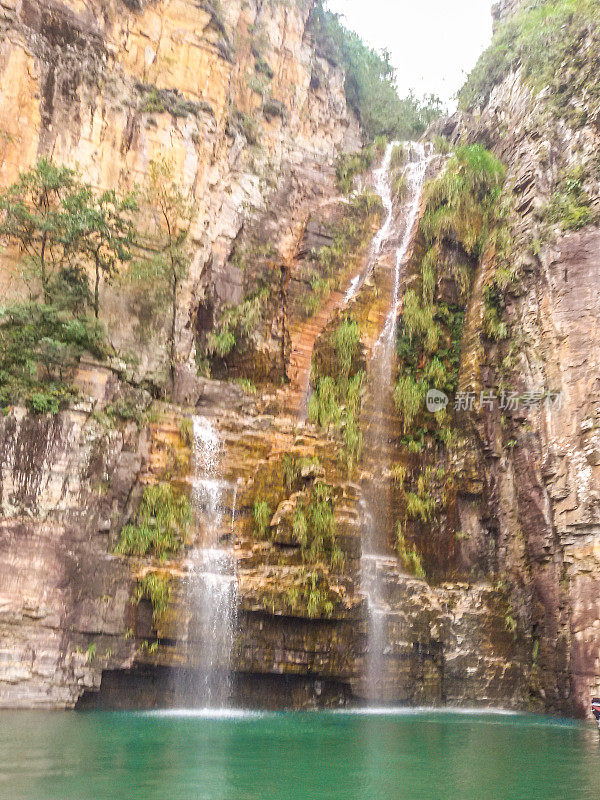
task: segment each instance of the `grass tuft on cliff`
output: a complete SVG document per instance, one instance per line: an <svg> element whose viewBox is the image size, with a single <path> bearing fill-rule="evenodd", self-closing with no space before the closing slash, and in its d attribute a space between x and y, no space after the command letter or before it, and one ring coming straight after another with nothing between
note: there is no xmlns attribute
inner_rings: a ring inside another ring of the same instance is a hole
<svg viewBox="0 0 600 800"><path fill-rule="evenodd" d="M323 428L341 427L344 441L346 462L350 471L358 461L363 450L363 437L359 424L365 373L358 365L362 346L359 327L354 319L347 317L338 324L331 337L334 356L333 363L326 366L313 362L313 371L314 391L309 400L308 416L311 422ZM323 368L332 374L324 374Z"/></svg>
<svg viewBox="0 0 600 800"><path fill-rule="evenodd" d="M159 624L164 617L171 598L171 590L169 578L155 573L149 573L139 581L136 587L133 600L134 604L138 605L143 599L151 601L153 611L153 621L155 625Z"/></svg>
<svg viewBox="0 0 600 800"><path fill-rule="evenodd" d="M398 353L400 361L400 376L394 391L395 405L402 419L403 433L414 441L422 414L425 396L430 387L452 394L455 390L458 373L460 342L462 332L463 306L469 294L472 266L481 256L498 219L500 197L505 176L504 168L494 155L479 145L459 146L442 173L426 185L424 192L426 210L420 223L420 230L427 247L421 262L420 287L406 291L398 334ZM441 257L445 244L458 256L449 273L457 287L457 305L449 305L436 298L438 276L447 268ZM486 295L486 310L490 319L488 334L493 338L504 338L507 329L500 320L501 298ZM441 413L435 419L445 421Z"/></svg>
<svg viewBox="0 0 600 800"><path fill-rule="evenodd" d="M552 223L559 223L564 231L577 230L592 222L593 217L590 199L584 190L585 170L581 165L572 169L565 175L564 179L553 196L547 210L547 220Z"/></svg>
<svg viewBox="0 0 600 800"><path fill-rule="evenodd" d="M192 519L192 509L188 498L178 492L168 483L160 483L155 485L145 487L140 506L133 523L124 526L118 543L115 548L115 553L130 556L144 556L153 555L161 559L179 553L183 547Z"/></svg>
<svg viewBox="0 0 600 800"><path fill-rule="evenodd" d="M467 254L477 257L481 255L494 219L494 211L499 200L505 175L505 169L495 156L479 144L459 147L440 176L428 184L424 193L427 206L421 228L430 247L444 238L456 237Z"/></svg>
<svg viewBox="0 0 600 800"><path fill-rule="evenodd" d="M441 446L450 447L457 433L449 410L426 413L426 395L430 389L437 389L451 396L457 391L464 315L469 296L473 271L492 241L498 246L498 234L502 213L500 200L505 174L502 164L489 152L479 145L457 147L443 172L427 184L424 191L426 210L420 222L420 239L424 247L415 279L404 297L402 314L399 321L397 346L399 374L394 391L394 401L402 426L402 443L407 455L407 462L395 465L393 475L401 502L401 516L397 527L396 549L404 569L420 578L425 578L424 556L416 546L438 523L439 512L447 505L452 480L446 480L439 470L411 457L426 451L436 458ZM495 289L485 294L485 334L497 340L507 336L507 326L502 320L502 297Z"/></svg>
<svg viewBox="0 0 600 800"><path fill-rule="evenodd" d="M411 546L407 543L404 532L404 527L402 523L398 521L396 531L396 549L398 557L403 569L418 578L422 579L426 579L426 573L422 563L422 559L415 546Z"/></svg>
<svg viewBox="0 0 600 800"><path fill-rule="evenodd" d="M315 483L311 489L310 494L300 500L295 512L293 522L293 531L295 539L301 547L304 561L310 563L316 563L325 559L335 568L342 568L345 560L336 538L337 533L334 510L333 491L332 487L322 483Z"/></svg>

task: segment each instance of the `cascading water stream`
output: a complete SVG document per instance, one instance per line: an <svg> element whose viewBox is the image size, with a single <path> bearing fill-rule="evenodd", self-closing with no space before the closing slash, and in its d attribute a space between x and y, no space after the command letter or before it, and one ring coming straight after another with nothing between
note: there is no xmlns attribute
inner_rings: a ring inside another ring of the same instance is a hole
<svg viewBox="0 0 600 800"><path fill-rule="evenodd" d="M363 553L361 565L362 590L368 600L369 616L368 638L363 693L367 699L386 699L385 684L385 652L388 645L387 627L389 607L385 597L386 574L398 568L388 540L388 528L393 514L390 487L382 477L389 473L392 462L391 443L394 437L393 385L397 322L401 301L401 285L404 266L411 244L418 215L423 186L430 157L426 154L425 145L410 142L407 146L407 163L405 169L408 187L406 199L399 214L391 210L382 229L383 235L374 244L378 254L386 242L399 242L395 253L393 283L388 314L371 356L368 374L369 398L367 411L370 423L365 434L365 460L371 469L371 477L365 487L363 505ZM379 179L388 188L382 192L385 207L387 196L391 202L389 166L391 160L387 158L387 174Z"/></svg>
<svg viewBox="0 0 600 800"><path fill-rule="evenodd" d="M222 708L227 704L231 694L231 658L234 644L237 610L237 582L234 558L230 548L222 542L230 539L234 524L237 489L218 477L223 454L223 446L216 431L209 420L196 416L193 421L194 465L192 497L199 543L192 553L189 582L189 601L191 616L188 633L188 659L197 666L193 677L184 681L177 694L177 705L213 708ZM231 493L231 524L226 516L228 493Z"/></svg>
<svg viewBox="0 0 600 800"><path fill-rule="evenodd" d="M394 209L390 176L390 168L393 152L396 147L402 146L401 142L393 141L388 144L380 167L373 174L376 193L380 196L385 212L384 222L373 238L363 270L353 278L343 298L343 306L348 305L362 287L372 272L383 245L390 237L394 220ZM302 389L302 399L299 409L299 422L305 422L308 415L308 408L311 391L311 374L308 370Z"/></svg>
<svg viewBox="0 0 600 800"><path fill-rule="evenodd" d="M361 567L361 588L368 601L369 615L368 641L363 686L364 697L371 699L385 699L384 682L389 606L385 599L385 577L399 568L388 539L388 530L393 511L389 481L384 480L392 465L392 442L397 425L393 405L393 385L397 322L401 301L402 275L415 230L426 172L432 157L423 144L392 142L387 146L380 168L374 172L375 189L381 197L385 212L383 224L374 237L363 270L352 281L343 299L343 305L349 304L385 257L394 252L391 275L384 274L384 291L390 295L388 309L370 359L367 380L368 387L367 416L370 421L365 434L365 452L366 472L371 474L363 493L363 551ZM398 146L406 148L406 165L404 169L407 185L406 196L400 210L393 197L391 168L394 151ZM310 390L310 375L307 373L300 413L301 422L305 420Z"/></svg>
<svg viewBox="0 0 600 800"><path fill-rule="evenodd" d="M390 142L386 149L381 167L374 172L375 189L382 201L385 213L384 223L373 238L365 269L353 279L344 298L344 304L348 304L358 292L372 271L376 259L380 253L384 242L389 238L394 218L394 212L390 174L391 159L395 148L402 145L398 142Z"/></svg>
<svg viewBox="0 0 600 800"><path fill-rule="evenodd" d="M403 268L413 237L415 224L418 215L424 181L427 167L431 159L431 155L426 155L425 145L418 143L411 143L410 147L416 156L416 160L408 163L406 170L409 189L409 203L406 209L403 222L404 230L402 239L396 253L393 302L377 346L383 345L392 354L395 346L395 336L401 299L400 291Z"/></svg>

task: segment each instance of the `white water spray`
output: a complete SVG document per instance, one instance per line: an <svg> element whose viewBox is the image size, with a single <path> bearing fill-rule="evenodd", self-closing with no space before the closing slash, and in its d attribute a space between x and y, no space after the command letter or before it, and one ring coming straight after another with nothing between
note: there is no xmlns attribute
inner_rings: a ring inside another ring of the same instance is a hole
<svg viewBox="0 0 600 800"><path fill-rule="evenodd" d="M375 190L380 197L384 206L385 216L383 224L373 239L367 261L366 270L353 279L344 299L345 304L349 303L357 293L372 271L374 263L381 251L383 243L389 238L394 216L390 170L392 155L396 147L403 145L395 141L388 144L384 156L381 167L374 171Z"/></svg>
<svg viewBox="0 0 600 800"><path fill-rule="evenodd" d="M384 222L372 240L363 270L353 278L344 296L343 305L348 305L357 294L372 273L384 244L390 240L393 233L394 217L394 207L392 193L392 185L390 169L393 153L396 147L403 147L404 145L396 140L388 144L380 167L373 172L375 191L380 196L385 212ZM309 371L302 389L302 401L299 413L299 420L304 423L308 414L308 408L311 391L311 377Z"/></svg>
<svg viewBox="0 0 600 800"><path fill-rule="evenodd" d="M427 156L425 146L421 143L410 143L411 154L417 157L408 162L406 169L408 192L410 199L403 215L403 223L404 229L401 241L396 252L394 280L393 302L378 343L384 343L389 346L394 344L401 299L401 281L406 258L413 238L415 224L418 216L424 182L427 168L431 159L431 151Z"/></svg>
<svg viewBox="0 0 600 800"><path fill-rule="evenodd" d="M230 676L237 615L237 582L234 557L229 546L225 542L233 531L237 489L218 477L223 455L223 446L216 431L208 419L196 417L193 421L194 455L194 473L192 497L200 543L193 552L190 569L189 592L192 616L188 634L190 660L198 668L194 678L186 681L177 699L179 705L213 708L223 708L227 703L231 693ZM225 519L227 494L233 490L231 524Z"/></svg>

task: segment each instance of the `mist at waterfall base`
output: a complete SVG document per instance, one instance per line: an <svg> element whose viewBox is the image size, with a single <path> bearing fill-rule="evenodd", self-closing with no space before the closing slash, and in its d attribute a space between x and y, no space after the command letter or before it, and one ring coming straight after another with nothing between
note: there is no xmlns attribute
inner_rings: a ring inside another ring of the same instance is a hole
<svg viewBox="0 0 600 800"><path fill-rule="evenodd" d="M0 712L0 797L18 800L270 800L542 800L597 800L598 732L591 724L560 722L528 716L431 712L253 714L240 712L205 712L181 714L175 712L132 714L98 712L51 714L40 712Z"/></svg>

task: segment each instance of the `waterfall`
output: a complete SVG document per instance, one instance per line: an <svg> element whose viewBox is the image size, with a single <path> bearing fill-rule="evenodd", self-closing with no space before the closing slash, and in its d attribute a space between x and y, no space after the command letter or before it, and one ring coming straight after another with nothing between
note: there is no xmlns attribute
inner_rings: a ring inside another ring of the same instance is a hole
<svg viewBox="0 0 600 800"><path fill-rule="evenodd" d="M224 707L231 696L231 663L236 625L237 599L237 582L234 557L229 543L234 529L237 489L219 477L223 455L223 445L211 422L205 418L195 417L193 421L194 465L192 497L197 533L197 543L191 557L188 588L191 617L188 629L188 659L196 668L193 679L188 676L177 695L178 705L205 707ZM227 497L232 497L229 518L227 506Z"/></svg>
<svg viewBox="0 0 600 800"><path fill-rule="evenodd" d="M415 230L426 172L430 157L421 143L407 143L407 163L405 167L407 182L407 194L399 213L392 208L389 168L393 144L388 147L381 174L376 179L388 214L383 227L374 240L375 255L379 255L385 243L398 242L394 258L393 277L389 307L380 335L372 351L368 374L369 395L365 405L365 413L370 422L365 433L365 463L372 476L365 486L362 512L363 524L363 554L361 564L362 590L368 601L368 637L365 662L363 694L370 700L392 699L386 691L385 656L389 645L388 626L390 609L386 596L386 577L399 569L387 534L394 523L391 491L388 477L393 458L393 446L397 425L393 403L393 386L397 324L401 301L402 275Z"/></svg>
<svg viewBox="0 0 600 800"><path fill-rule="evenodd" d="M413 238L414 228L418 215L425 175L431 156L426 156L425 145L418 143L411 143L409 157L414 157L414 161L409 161L406 168L409 198L403 221L404 228L401 242L397 250L395 261L393 302L380 338L380 342L389 350L393 351L395 347L395 337L401 298L400 293L402 273L406 258Z"/></svg>
<svg viewBox="0 0 600 800"><path fill-rule="evenodd" d="M371 246L369 256L366 263L366 269L352 280L344 298L344 303L348 304L358 292L371 272L375 261L381 251L383 243L389 238L394 216L394 212L390 174L390 167L393 151L397 146L401 146L399 142L392 142L387 145L381 167L374 172L375 189L382 201L385 213L384 222L374 237Z"/></svg>
<svg viewBox="0 0 600 800"><path fill-rule="evenodd" d="M394 208L390 175L390 168L393 151L398 146L402 146L401 142L393 141L388 144L380 167L373 172L375 191L381 198L385 213L383 224L373 238L365 263L364 269L353 278L343 298L343 306L348 305L362 287L372 272L383 245L390 237L394 220ZM299 421L304 423L308 415L308 408L311 391L311 374L309 369L302 387L302 399L299 410Z"/></svg>

